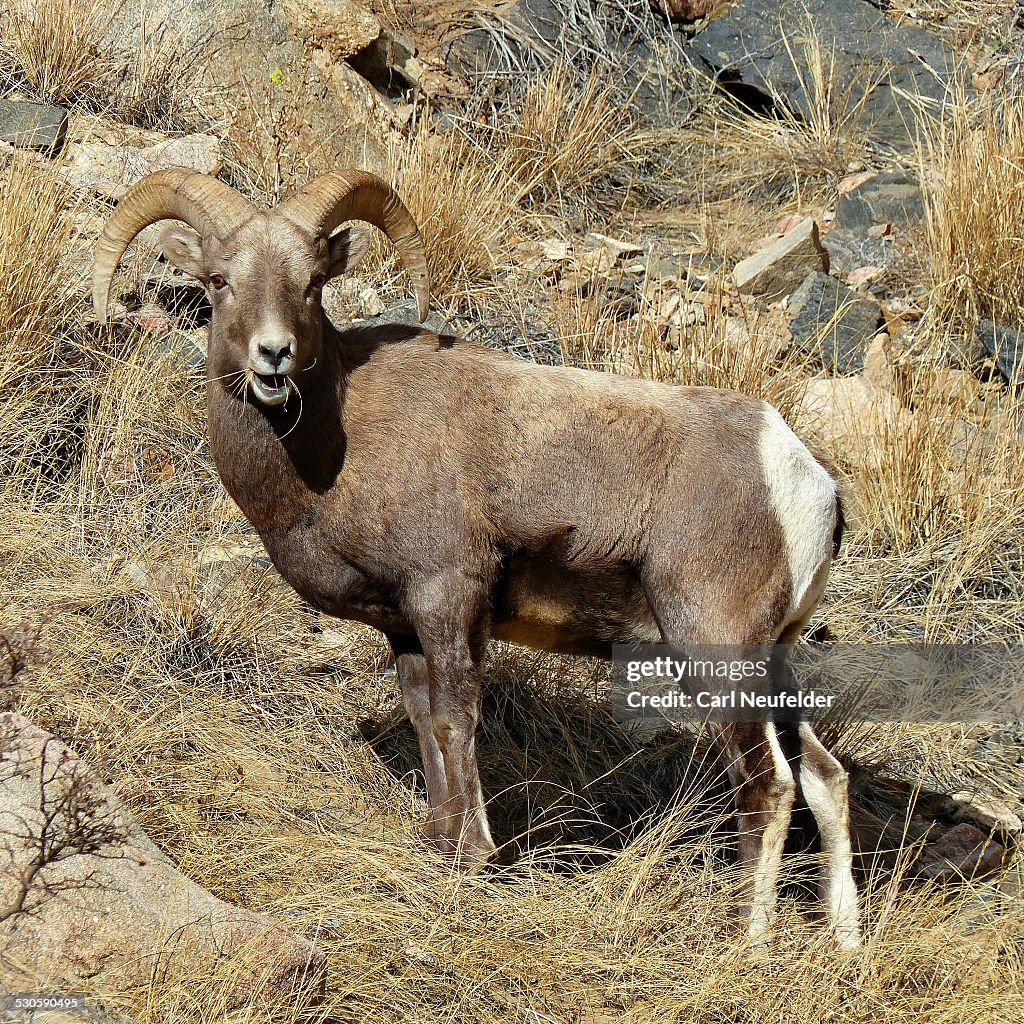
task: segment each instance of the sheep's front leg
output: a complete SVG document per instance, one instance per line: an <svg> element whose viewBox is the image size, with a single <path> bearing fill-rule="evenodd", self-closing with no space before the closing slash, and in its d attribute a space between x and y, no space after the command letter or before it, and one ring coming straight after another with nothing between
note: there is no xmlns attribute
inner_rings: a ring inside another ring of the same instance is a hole
<svg viewBox="0 0 1024 1024"><path fill-rule="evenodd" d="M486 818L475 753L475 733L480 717L481 682L478 669L467 634L457 630L434 637L421 636L428 668L430 692L430 716L434 737L442 756L447 786L447 802L431 810L434 828L456 849L456 863L465 868L486 860L495 849Z"/></svg>
<svg viewBox="0 0 1024 1024"><path fill-rule="evenodd" d="M446 844L444 832L434 815L448 803L448 789L443 757L434 733L430 710L430 695L428 666L418 639L412 637L389 635L389 641L396 658L396 668L405 706L417 736L423 764L428 804L431 810L424 832L427 839L442 846Z"/></svg>

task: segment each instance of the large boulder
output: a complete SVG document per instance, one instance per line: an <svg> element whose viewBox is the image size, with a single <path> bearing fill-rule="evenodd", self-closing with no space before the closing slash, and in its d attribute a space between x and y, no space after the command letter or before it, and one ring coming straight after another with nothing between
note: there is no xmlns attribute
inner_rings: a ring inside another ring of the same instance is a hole
<svg viewBox="0 0 1024 1024"><path fill-rule="evenodd" d="M208 134L194 134L178 138L169 138L144 148L125 144L111 145L100 142L72 143L69 148L66 174L73 184L82 189L113 200L121 199L131 186L148 174L172 167L186 167L202 173L216 175L222 170L223 162L218 139Z"/></svg>
<svg viewBox="0 0 1024 1024"><path fill-rule="evenodd" d="M780 102L806 117L816 101L800 38L816 32L826 62L834 58L833 95L848 96L850 105L863 103L864 123L878 139L910 150L914 146L918 122L914 110L914 97L920 97L932 117L956 94L955 83L959 81L969 90L969 68L941 39L926 30L888 17L872 0L742 0L720 18L715 18L693 41L690 48L720 80L754 89L773 103Z"/></svg>
<svg viewBox="0 0 1024 1024"><path fill-rule="evenodd" d="M280 13L293 36L301 41L311 43L326 50L334 61L340 61L348 58L369 46L381 35L382 26L375 16L364 6L351 0L281 0Z"/></svg>
<svg viewBox="0 0 1024 1024"><path fill-rule="evenodd" d="M197 63L203 70L203 101L217 118L228 117L227 152L241 168L241 179L252 179L258 190L263 184L259 163L265 156L270 168L277 159L287 186L306 180L322 170L354 163L377 171L383 166L386 142L396 115L374 89L341 59L381 36L381 25L360 0L291 0L275 4L264 0L212 0L202 7L189 0L154 0L144 5L120 5L114 25L123 49L135 52L155 33L168 30L180 36L182 48L213 53L213 59ZM284 143L274 158L275 132L283 135Z"/></svg>
<svg viewBox="0 0 1024 1024"><path fill-rule="evenodd" d="M389 138L395 129L398 113L372 86L346 62L337 60L329 39L309 32L300 38L289 32L284 18L264 15L255 17L248 31L238 33L223 44L216 67L210 69L212 90L225 95L233 124L228 135L237 160L247 176L259 182L261 160L274 175L275 164L286 186L303 183L319 173L352 165L379 172L384 166ZM274 137L282 131L287 144L279 145Z"/></svg>
<svg viewBox="0 0 1024 1024"><path fill-rule="evenodd" d="M325 986L326 957L311 944L271 918L232 906L185 878L143 832L137 822L93 771L56 737L11 712L0 714L0 950L30 974L75 991L81 987L114 993L144 989L155 975L187 978L215 975L219 965L231 962L237 984L227 1000L231 1005L319 1001Z"/></svg>
<svg viewBox="0 0 1024 1024"><path fill-rule="evenodd" d="M695 78L675 37L666 32L664 23L654 11L633 3L626 18L620 4L589 4L586 16L574 16L555 0L516 0L496 11L478 11L466 31L453 35L442 55L451 69L473 82L480 76L488 78L488 85L501 91L522 84L524 68L527 74L543 72L561 61L583 78L592 70L615 85L619 101L630 106L640 120L653 123L673 122L693 100ZM701 86L697 90L703 98L705 90Z"/></svg>

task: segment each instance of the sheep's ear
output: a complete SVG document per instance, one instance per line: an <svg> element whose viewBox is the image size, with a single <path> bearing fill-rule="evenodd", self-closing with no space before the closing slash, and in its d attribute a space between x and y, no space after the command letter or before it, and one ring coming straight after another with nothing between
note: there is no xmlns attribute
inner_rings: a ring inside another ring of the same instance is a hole
<svg viewBox="0 0 1024 1024"><path fill-rule="evenodd" d="M345 272L351 272L365 256L369 248L370 240L369 232L361 228L351 227L338 232L329 239L329 266L328 277L333 278Z"/></svg>
<svg viewBox="0 0 1024 1024"><path fill-rule="evenodd" d="M198 278L202 278L205 263L200 235L190 227L182 224L174 224L165 228L161 233L159 245L168 262L184 273Z"/></svg>

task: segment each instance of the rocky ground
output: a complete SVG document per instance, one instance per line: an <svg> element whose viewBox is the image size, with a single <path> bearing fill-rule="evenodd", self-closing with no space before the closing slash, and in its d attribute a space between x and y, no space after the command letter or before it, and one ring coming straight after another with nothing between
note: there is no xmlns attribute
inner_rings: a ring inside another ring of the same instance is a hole
<svg viewBox="0 0 1024 1024"><path fill-rule="evenodd" d="M203 379L208 308L194 282L169 272L146 232L118 283L111 331L92 322L87 284L93 242L113 203L145 173L176 164L219 175L260 204L335 166L364 166L393 180L423 226L435 292L430 324L531 359L761 394L838 467L849 499L850 530L813 635L842 641L1019 644L1024 640L1024 474L1020 385L1024 367L1024 146L1020 10L1010 1L594 0L391 4L390 0L217 0L201 12L181 0L136 8L114 1L12 0L0 11L0 434L4 524L0 531L0 769L0 975L10 993L75 992L96 1019L177 1020L782 1021L1018 1021L1024 1013L1020 844L1024 764L1020 721L843 725L831 737L850 770L869 941L862 956L838 958L809 917L807 870L792 862L777 944L756 968L731 925L730 822L721 774L699 732L633 735L609 719L604 667L501 647L492 654L480 756L503 866L470 879L455 878L417 839L423 805L415 741L401 715L381 638L312 613L281 582L213 472L205 442ZM337 322L414 319L402 277L384 246L328 296Z"/></svg>

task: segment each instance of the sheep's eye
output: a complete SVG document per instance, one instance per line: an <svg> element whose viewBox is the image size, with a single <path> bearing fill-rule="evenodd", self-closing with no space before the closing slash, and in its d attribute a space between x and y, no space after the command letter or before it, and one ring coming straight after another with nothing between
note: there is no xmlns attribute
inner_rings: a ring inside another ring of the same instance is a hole
<svg viewBox="0 0 1024 1024"><path fill-rule="evenodd" d="M209 283L214 289L219 291L224 288L227 282L223 276L219 274L212 274L209 279Z"/></svg>
<svg viewBox="0 0 1024 1024"><path fill-rule="evenodd" d="M327 279L325 274L321 273L317 273L312 276L310 283L311 288L318 290L322 288L325 284Z"/></svg>

